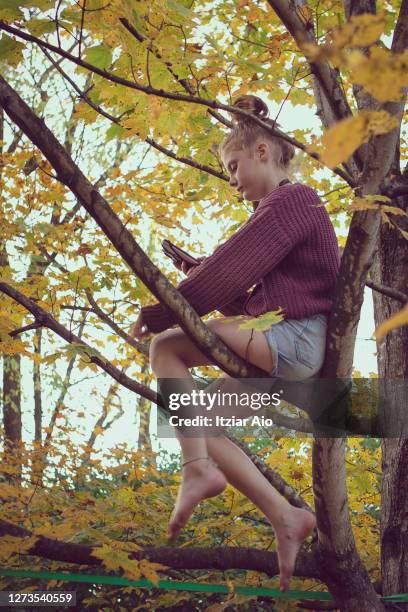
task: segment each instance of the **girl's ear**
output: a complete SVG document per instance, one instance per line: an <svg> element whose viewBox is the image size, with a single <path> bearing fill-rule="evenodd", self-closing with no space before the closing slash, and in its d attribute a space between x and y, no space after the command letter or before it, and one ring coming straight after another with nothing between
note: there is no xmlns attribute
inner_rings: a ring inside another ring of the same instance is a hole
<svg viewBox="0 0 408 612"><path fill-rule="evenodd" d="M268 156L269 150L269 148L267 144L263 142L262 142L257 145L257 154L260 160L266 160Z"/></svg>

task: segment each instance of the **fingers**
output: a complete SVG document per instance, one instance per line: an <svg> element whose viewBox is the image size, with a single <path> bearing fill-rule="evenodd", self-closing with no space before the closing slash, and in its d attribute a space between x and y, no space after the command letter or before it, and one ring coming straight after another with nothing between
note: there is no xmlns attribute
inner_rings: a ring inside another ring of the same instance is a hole
<svg viewBox="0 0 408 612"><path fill-rule="evenodd" d="M146 336L149 334L145 325L143 325L138 321L136 321L132 326L129 332L129 335L137 340L141 340Z"/></svg>

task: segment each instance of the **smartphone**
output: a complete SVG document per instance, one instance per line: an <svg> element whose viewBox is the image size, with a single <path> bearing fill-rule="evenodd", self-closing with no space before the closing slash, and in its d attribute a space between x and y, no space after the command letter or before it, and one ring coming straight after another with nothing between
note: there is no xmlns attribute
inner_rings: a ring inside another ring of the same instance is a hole
<svg viewBox="0 0 408 612"><path fill-rule="evenodd" d="M170 241L166 239L162 241L162 247L165 255L171 258L173 262L180 266L183 261L190 266L198 266L201 262L179 247L170 242Z"/></svg>

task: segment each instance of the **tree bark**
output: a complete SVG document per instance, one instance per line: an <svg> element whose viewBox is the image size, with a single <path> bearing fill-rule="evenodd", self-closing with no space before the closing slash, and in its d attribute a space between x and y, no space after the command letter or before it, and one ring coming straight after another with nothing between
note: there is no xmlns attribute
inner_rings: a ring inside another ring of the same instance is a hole
<svg viewBox="0 0 408 612"><path fill-rule="evenodd" d="M383 383L385 400L379 408L379 430L384 432L385 437L382 441L382 473L381 512L381 570L383 594L388 595L395 593L408 592L408 489L406 485L406 476L408 469L408 445L407 424L408 388L408 325L393 330L377 343L378 367L379 380ZM403 291L407 291L408 244L401 234L385 224L381 228L378 248L371 274L375 281L390 282L394 287ZM373 293L375 327L402 309L399 302L381 294ZM398 199L399 206L408 211L408 197ZM408 220L400 216L399 223L403 229L408 230ZM393 437L386 437L389 431Z"/></svg>
<svg viewBox="0 0 408 612"><path fill-rule="evenodd" d="M10 475L17 483L21 482L21 469L22 422L21 411L21 359L20 355L11 355L3 354L3 378L2 401L3 413L4 439L4 454L2 462L6 468L5 473ZM8 259L4 244L0 244L0 266L8 266Z"/></svg>
<svg viewBox="0 0 408 612"><path fill-rule="evenodd" d="M35 427L34 440L40 447L42 440L42 396L41 373L41 368L40 363L33 362L33 375L34 397L34 423ZM40 328L35 331L35 354L41 357L41 351L42 329Z"/></svg>
<svg viewBox="0 0 408 612"><path fill-rule="evenodd" d="M408 592L408 490L406 486L406 475L408 468L408 442L406 409L408 405L408 325L393 330L377 344L378 366L378 374L386 389L386 401L379 411L379 426L387 432L391 423L394 437L382 439L382 467L383 473L381 499L381 567L383 595L404 592ZM372 279L385 284L389 282L397 289L407 292L408 246L401 233L384 224L381 228L378 247L372 271ZM395 29L391 48L393 52L400 53L408 48L408 1L403 0ZM397 301L380 294L373 294L375 326L402 309ZM405 173L401 174L399 163L399 148L394 161L398 161L398 167L392 168L393 176L389 177L391 183L396 178L406 181L408 177ZM408 194L392 201L408 214ZM408 227L407 217L398 216L399 224L406 231Z"/></svg>
<svg viewBox="0 0 408 612"><path fill-rule="evenodd" d="M2 464L6 467L5 474L7 478L11 475L10 471L12 471L17 483L21 483L21 464L20 449L22 440L21 399L21 391L20 387L21 379L21 359L19 355L9 355L3 354L3 386L2 395L3 421L5 441L3 455ZM2 191L3 157L4 123L4 116L3 109L0 107L0 196ZM0 236L0 268L8 266L9 264L6 246ZM16 461L15 466L13 466L13 456L15 455Z"/></svg>
<svg viewBox="0 0 408 612"><path fill-rule="evenodd" d="M3 355L3 416L5 443L4 453L5 453L4 459L5 463L10 463L10 459L15 468L13 471L17 482L21 480L21 458L20 453L22 441L21 397L21 360L20 355Z"/></svg>
<svg viewBox="0 0 408 612"><path fill-rule="evenodd" d="M219 570L238 569L250 570L262 572L270 576L276 576L279 572L277 553L249 548L227 547L199 548L193 547L186 548L166 547L145 547L128 555L133 559L146 559L152 562L158 562L175 569L215 569ZM102 561L91 554L95 547L48 538L44 536L38 536L30 548L22 553L59 561L76 564L102 566ZM320 579L320 573L315 561L313 553L300 552L297 558L294 575L309 578ZM35 536L32 532L0 519L0 536L8 535L24 538Z"/></svg>

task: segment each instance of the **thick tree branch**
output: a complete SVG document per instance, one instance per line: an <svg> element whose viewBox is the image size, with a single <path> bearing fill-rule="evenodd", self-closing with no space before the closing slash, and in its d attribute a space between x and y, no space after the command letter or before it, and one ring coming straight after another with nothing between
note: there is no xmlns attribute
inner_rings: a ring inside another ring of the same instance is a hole
<svg viewBox="0 0 408 612"><path fill-rule="evenodd" d="M313 77L313 85L318 115L324 127L328 127L340 120L352 114L344 91L337 77L336 71L326 62L321 61L315 62L308 61ZM312 42L317 44L314 32L314 27L312 19L308 14L308 5L302 0L293 0L289 3L285 0L268 0L269 6L274 10L301 50L304 42ZM358 173L361 168L361 163L357 151L347 163L343 164L352 180L351 185L357 182Z"/></svg>
<svg viewBox="0 0 408 612"><path fill-rule="evenodd" d="M276 553L249 548L227 547L198 548L194 547L185 548L167 547L146 547L130 554L130 558L137 560L146 559L152 562L157 562L174 569L213 569L224 571L231 569L251 570L265 573L270 576L276 576L279 572L278 562ZM99 547L72 543L50 538L39 536L36 541L24 554L70 563L85 565L102 566L102 560L92 555L93 549ZM320 574L312 552L300 552L297 557L294 575L314 579L320 579ZM36 534L0 518L0 537L8 535L19 538L29 538Z"/></svg>
<svg viewBox="0 0 408 612"><path fill-rule="evenodd" d="M74 343L84 348L84 355L93 363L102 369L123 386L157 404L161 405L160 400L156 393L126 376L125 374L115 367L101 355L97 355L95 350L77 336L68 330L43 309L34 301L23 294L7 283L0 282L0 290L20 304L30 312L35 318L36 322L53 331L68 343Z"/></svg>
<svg viewBox="0 0 408 612"><path fill-rule="evenodd" d="M267 377L267 373L259 368L246 363L243 359L236 355L203 323L198 315L151 261L136 242L133 236L126 228L105 200L83 174L42 120L38 118L4 79L0 76L0 103L10 117L39 148L54 168L60 181L68 187L96 222L118 251L134 273L138 275L153 294L174 316L178 324L208 358L230 375L244 377Z"/></svg>
<svg viewBox="0 0 408 612"><path fill-rule="evenodd" d="M69 343L79 344L90 351L89 360L107 372L115 381L161 407L160 397L148 388L133 381L103 358L92 355L95 351L79 337L71 333L31 299L25 296L9 285L0 281L0 290L19 303L32 313L36 319L38 325L47 327ZM269 482L291 503L295 506L305 508L312 511L310 507L296 491L276 472L270 468L264 466L263 462L248 450L246 445L232 437L227 436L233 441L247 454ZM58 408L64 399L62 394L58 400L50 426L54 426ZM74 363L74 358L70 362L66 377L68 382ZM48 434L44 444L44 451L48 450L51 437L51 433ZM60 393L65 395L67 388L67 381Z"/></svg>
<svg viewBox="0 0 408 612"><path fill-rule="evenodd" d="M297 0L294 2L287 2L284 0L268 0L269 5L276 13L292 36L299 47L301 49L304 42L308 41L316 43L313 27L313 23L304 17L305 13L305 4ZM326 62L310 62L310 67L313 74L316 78L331 110L332 116L330 123L337 121L351 115L351 111L345 95L338 82L334 71Z"/></svg>
<svg viewBox="0 0 408 612"><path fill-rule="evenodd" d="M16 36L50 50L68 59L74 63L111 81L132 89L140 91L146 94L191 103L202 105L214 109L218 109L241 114L250 118L256 123L272 134L285 140L297 148L305 152L313 158L319 161L319 154L307 151L307 146L288 135L276 127L272 127L254 115L242 109L227 105L211 100L192 95L186 95L142 85L117 76L94 66L76 57L62 49L0 21L0 28L7 31ZM331 170L341 177L351 186L355 186L355 182L350 173L339 168Z"/></svg>

